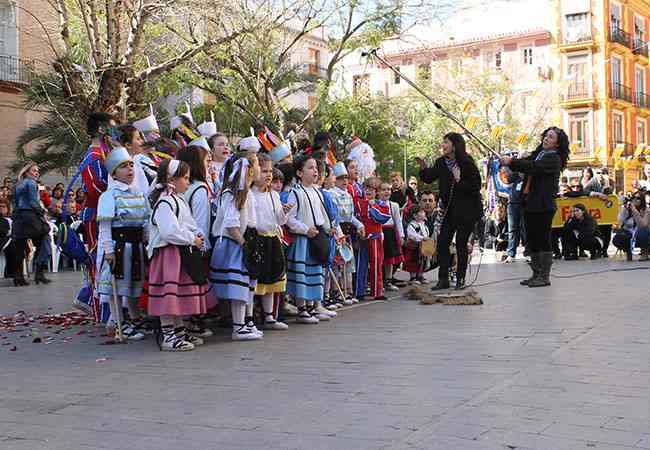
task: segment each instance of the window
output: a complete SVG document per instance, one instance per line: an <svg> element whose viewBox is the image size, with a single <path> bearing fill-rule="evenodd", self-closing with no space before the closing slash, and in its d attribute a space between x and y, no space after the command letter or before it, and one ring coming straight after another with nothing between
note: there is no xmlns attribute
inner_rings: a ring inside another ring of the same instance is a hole
<svg viewBox="0 0 650 450"><path fill-rule="evenodd" d="M419 66L418 64L417 72L416 76L418 81L429 81L431 78L431 68L429 64L420 64Z"/></svg>
<svg viewBox="0 0 650 450"><path fill-rule="evenodd" d="M500 70L502 66L502 53L503 52L499 51L495 53L495 67Z"/></svg>
<svg viewBox="0 0 650 450"><path fill-rule="evenodd" d="M353 96L367 96L370 92L370 76L367 74L363 75L357 75L353 76Z"/></svg>
<svg viewBox="0 0 650 450"><path fill-rule="evenodd" d="M624 131L623 114L614 111L613 116L613 138L615 143L624 143Z"/></svg>
<svg viewBox="0 0 650 450"><path fill-rule="evenodd" d="M615 3L610 3L610 16L611 26L613 30L622 30L621 10L621 6Z"/></svg>
<svg viewBox="0 0 650 450"><path fill-rule="evenodd" d="M635 70L635 87L637 92L640 93L645 93L645 72L643 68L637 67Z"/></svg>
<svg viewBox="0 0 650 450"><path fill-rule="evenodd" d="M453 57L451 61L453 71L460 72L462 69L462 57L458 56L454 57Z"/></svg>
<svg viewBox="0 0 650 450"><path fill-rule="evenodd" d="M580 113L575 113L569 114L569 138L571 143L578 143L578 153L589 153L591 149L589 135L589 114L585 111Z"/></svg>
<svg viewBox="0 0 650 450"><path fill-rule="evenodd" d="M400 84L401 80L401 75L400 77L401 70L399 66L395 66L395 68L396 72L394 72L393 79L393 84L397 85Z"/></svg>
<svg viewBox="0 0 650 450"><path fill-rule="evenodd" d="M566 27L565 30L565 42L569 43L585 41L591 40L591 34L589 18L589 14L585 12L584 13L572 14L567 14L565 18Z"/></svg>
<svg viewBox="0 0 650 450"><path fill-rule="evenodd" d="M567 58L567 78L570 82L568 87L569 99L574 98L577 96L583 96L588 94L588 81L586 76L587 70L587 57L583 54L578 56L571 56Z"/></svg>
<svg viewBox="0 0 650 450"><path fill-rule="evenodd" d="M637 121L636 132L636 143L637 145L642 144L647 144L646 121L644 120L638 119Z"/></svg>
<svg viewBox="0 0 650 450"><path fill-rule="evenodd" d="M612 57L611 61L612 77L612 81L615 86L619 86L623 77L621 59L614 57Z"/></svg>
<svg viewBox="0 0 650 450"><path fill-rule="evenodd" d="M645 26L643 18L639 16L634 16L634 34L635 40L634 47L644 44L645 30Z"/></svg>
<svg viewBox="0 0 650 450"><path fill-rule="evenodd" d="M533 48L531 47L525 47L527 48L523 48L523 64L526 65L533 65Z"/></svg>
<svg viewBox="0 0 650 450"><path fill-rule="evenodd" d="M18 36L16 20L16 11L15 6L0 1L0 56L7 56L18 57Z"/></svg>

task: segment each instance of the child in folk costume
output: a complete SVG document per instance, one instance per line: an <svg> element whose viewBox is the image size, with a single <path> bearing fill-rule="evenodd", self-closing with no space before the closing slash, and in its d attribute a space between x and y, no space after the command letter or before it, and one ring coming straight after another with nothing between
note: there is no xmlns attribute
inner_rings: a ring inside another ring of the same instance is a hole
<svg viewBox="0 0 650 450"><path fill-rule="evenodd" d="M133 187L134 173L134 163L126 148L119 147L112 150L105 163L107 172L112 178L111 186L99 197L97 219L99 228L98 245L98 268L96 286L101 302L110 305L111 325L120 323L123 336L130 340L141 340L145 335L137 330L133 322L141 318L137 303L143 287L146 264L144 243L147 239L146 225L150 214L149 205L145 195ZM123 319L122 304L127 304L130 320ZM117 295L121 305L115 305L111 300L113 295ZM117 291L113 292L113 283Z"/></svg>
<svg viewBox="0 0 650 450"><path fill-rule="evenodd" d="M400 209L399 205L395 202L389 201L391 193L391 183L381 183L379 196L380 200L387 202L389 208L390 216L389 220L382 226L383 236L383 244L384 256L383 263L385 278L384 277L386 290L396 291L400 289L393 283L393 267L403 262L402 247L405 238Z"/></svg>
<svg viewBox="0 0 650 450"><path fill-rule="evenodd" d="M363 238L365 235L365 229L363 224L354 216L354 202L352 196L348 191L348 173L344 163L340 162L333 167L333 174L335 178L335 185L331 192L332 198L337 207L339 219L339 224L346 240L342 245L348 246L359 237ZM352 275L355 270L354 252L348 251L348 261L343 260L341 269L340 284L345 294L344 304L348 305L359 302L355 295L355 289L353 288Z"/></svg>
<svg viewBox="0 0 650 450"><path fill-rule="evenodd" d="M347 190L353 198L355 209L358 209L358 201L364 197L363 185L359 178L358 166L356 161L348 159L346 162L346 167L349 179Z"/></svg>
<svg viewBox="0 0 650 450"><path fill-rule="evenodd" d="M316 309L316 302L320 302L323 298L324 292L324 283L323 266L327 261L317 259L318 256L311 245L318 245L316 241L312 242L321 232L330 233L330 223L323 202L321 194L316 184L319 177L316 160L308 156L300 156L294 162L295 175L299 182L290 193L287 202L291 207L287 224L293 235L293 240L287 254L288 267L287 272L287 292L295 298L298 309L297 323L314 324L319 323L319 314Z"/></svg>
<svg viewBox="0 0 650 450"><path fill-rule="evenodd" d="M323 201L323 205L327 214L331 227L331 232L329 238L329 257L324 267L324 274L325 278L324 289L324 297L322 301L316 302L316 310L319 320L328 320L337 316L336 309L343 306L342 303L339 305L330 301L330 290L332 283L331 276L337 249L337 242L344 237L338 223L338 212L329 190L334 187L334 179L331 167L321 160L317 160L317 166L319 173L319 179L318 183Z"/></svg>
<svg viewBox="0 0 650 450"><path fill-rule="evenodd" d="M208 138L208 144L212 152L212 161L209 169L209 173L213 186L214 192L218 192L221 187L218 184L219 174L225 162L230 156L232 153L226 135L220 133L216 133Z"/></svg>
<svg viewBox="0 0 650 450"><path fill-rule="evenodd" d="M232 321L232 339L237 341L257 340L263 338L263 333L257 329L253 322L253 301L256 285L256 273L251 273L245 263L246 241L248 228L254 229L256 225L256 212L255 199L250 190L251 183L259 176L259 167L257 155L251 152L235 154L226 161L222 171L222 190L219 195L217 213L212 230L215 240L210 266L210 279L214 293L221 300L230 302Z"/></svg>
<svg viewBox="0 0 650 450"><path fill-rule="evenodd" d="M197 225L183 196L190 183L190 167L184 162L176 160L165 160L160 164L155 186L150 198L154 206L150 222L150 231L149 254L151 260L149 270L149 294L148 311L150 315L159 316L161 325L161 336L160 349L164 351L189 351L202 344L204 340L187 332L182 317L207 313L206 295L209 289L206 279L206 272L200 260L200 249L204 247L205 237Z"/></svg>
<svg viewBox="0 0 650 450"><path fill-rule="evenodd" d="M283 293L286 288L286 262L282 242L280 238L281 228L287 221L287 213L291 205L282 205L278 192L270 189L273 176L273 168L271 158L265 154L258 154L260 173L251 191L255 199L257 221L257 230L262 259L262 268L255 289L255 294L261 296L264 316L264 329L277 330L287 330L288 326L284 323L277 320L277 314L274 307L274 295Z"/></svg>
<svg viewBox="0 0 650 450"><path fill-rule="evenodd" d="M160 131L156 117L152 113L143 119L133 122L133 127L140 131L140 136L142 139L142 149L138 152L132 150L128 145L134 138L133 133L131 140L123 143L133 156L135 164L141 166L147 178L149 186L155 179L157 174L157 170L161 160L160 158L153 154L154 150L154 142L160 138ZM124 137L128 139L129 136Z"/></svg>
<svg viewBox="0 0 650 450"><path fill-rule="evenodd" d="M208 167L211 161L209 148L205 139L201 138L181 150L178 155L178 159L186 163L190 168L190 185L182 195L187 204L201 234L205 238L200 249L205 269L209 269L211 244L209 239L212 222L212 203L213 194L208 181ZM191 317L186 323L187 332L200 337L209 337L213 334L198 317ZM207 306L208 310L217 306L217 299L211 291L207 295Z"/></svg>
<svg viewBox="0 0 650 450"><path fill-rule="evenodd" d="M364 298L368 275L370 276L370 295L378 300L385 300L382 279L383 253L383 238L382 227L390 218L390 211L386 201L376 199L376 195L380 185L379 178L371 177L365 180L363 185L365 197L359 201L359 207L357 213L359 219L364 225L366 234L365 239L361 241L356 271L357 278L356 290L357 298Z"/></svg>
<svg viewBox="0 0 650 450"><path fill-rule="evenodd" d="M413 212L413 220L407 225L407 240L404 265L404 270L410 273L410 281L414 284L426 284L423 274L427 261L421 252L421 244L424 240L429 238L429 230L426 224L426 211L416 206Z"/></svg>
<svg viewBox="0 0 650 450"><path fill-rule="evenodd" d="M155 176L150 180L147 174L147 171L142 163L143 159L140 155L147 157L144 153L144 138L138 129L130 125L125 125L120 128L120 141L133 157L135 177L134 175L133 188L138 192L140 192L147 196L149 192L149 187ZM149 163L152 167L149 171L153 171L153 162L149 159Z"/></svg>

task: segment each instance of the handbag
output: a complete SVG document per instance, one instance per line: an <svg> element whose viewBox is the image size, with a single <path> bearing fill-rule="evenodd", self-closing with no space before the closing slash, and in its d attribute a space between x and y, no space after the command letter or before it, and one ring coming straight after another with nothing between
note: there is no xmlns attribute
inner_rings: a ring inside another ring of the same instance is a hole
<svg viewBox="0 0 650 450"><path fill-rule="evenodd" d="M261 273L262 269L262 253L260 247L261 243L256 229L254 228L248 227L243 235L245 242L242 250L243 252L243 260L245 266L249 273L249 277L252 279L257 279Z"/></svg>
<svg viewBox="0 0 650 450"><path fill-rule="evenodd" d="M303 191L304 191L308 200L314 224L318 231L318 234L312 238L308 239L310 254L320 265L325 265L329 262L330 248L330 237L323 227L315 225L316 223L314 211L309 197L303 187Z"/></svg>
<svg viewBox="0 0 650 450"><path fill-rule="evenodd" d="M208 269L203 260L203 254L200 249L194 246L178 246L181 258L181 264L184 270L196 284L203 284L207 283L208 277Z"/></svg>
<svg viewBox="0 0 650 450"><path fill-rule="evenodd" d="M42 214L30 209L17 210L14 216L14 225L12 228L12 233L15 239L26 239L39 240L46 236L50 233L51 229L50 225Z"/></svg>

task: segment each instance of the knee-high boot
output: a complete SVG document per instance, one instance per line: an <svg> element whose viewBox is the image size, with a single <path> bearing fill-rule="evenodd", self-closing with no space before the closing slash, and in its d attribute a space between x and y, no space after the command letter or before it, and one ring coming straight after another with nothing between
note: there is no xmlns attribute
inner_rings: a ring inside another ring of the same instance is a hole
<svg viewBox="0 0 650 450"><path fill-rule="evenodd" d="M553 252L541 252L539 257L540 259L540 270L539 277L533 280L527 285L532 288L538 287L551 286L550 278L550 274L551 268L553 261Z"/></svg>

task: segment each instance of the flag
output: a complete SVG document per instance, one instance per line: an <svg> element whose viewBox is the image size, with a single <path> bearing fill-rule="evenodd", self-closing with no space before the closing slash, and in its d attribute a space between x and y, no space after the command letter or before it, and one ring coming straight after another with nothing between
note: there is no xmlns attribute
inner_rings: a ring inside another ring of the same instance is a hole
<svg viewBox="0 0 650 450"><path fill-rule="evenodd" d="M569 148L571 153L576 153L578 149L580 144L581 144L580 141L574 141L570 144Z"/></svg>
<svg viewBox="0 0 650 450"><path fill-rule="evenodd" d="M470 129L471 130L475 128L478 124L479 120L479 116L476 114L471 114L467 119L465 124L466 128Z"/></svg>
<svg viewBox="0 0 650 450"><path fill-rule="evenodd" d="M491 138L494 139L500 139L502 136L505 129L505 126L502 124L497 124L492 128L491 133Z"/></svg>
<svg viewBox="0 0 650 450"><path fill-rule="evenodd" d="M468 113L471 109L473 105L472 101L468 99L463 103L462 110L463 113Z"/></svg>
<svg viewBox="0 0 650 450"><path fill-rule="evenodd" d="M647 146L645 145L647 144L638 144L635 150L634 155L635 158L639 158L645 151Z"/></svg>
<svg viewBox="0 0 650 450"><path fill-rule="evenodd" d="M519 146L523 146L526 142L528 139L528 133L522 132L517 135L516 141Z"/></svg>
<svg viewBox="0 0 650 450"><path fill-rule="evenodd" d="M621 143L617 144L616 145L613 156L615 161L616 161L620 160L622 155L625 150L625 144Z"/></svg>

